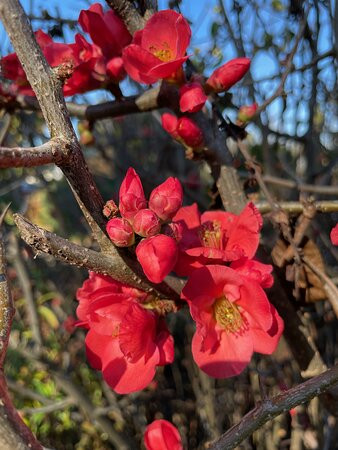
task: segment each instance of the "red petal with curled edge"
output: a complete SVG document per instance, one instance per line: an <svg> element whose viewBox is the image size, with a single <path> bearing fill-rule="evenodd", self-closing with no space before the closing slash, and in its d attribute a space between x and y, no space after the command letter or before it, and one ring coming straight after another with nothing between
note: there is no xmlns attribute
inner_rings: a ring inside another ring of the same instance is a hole
<svg viewBox="0 0 338 450"><path fill-rule="evenodd" d="M160 64L160 60L150 53L138 45L132 44L123 49L122 55L124 66L126 71L131 78L137 82L141 83L150 84L154 83L160 78L156 76L149 73L152 67Z"/></svg>
<svg viewBox="0 0 338 450"><path fill-rule="evenodd" d="M251 321L251 330L253 341L254 351L264 354L272 354L275 350L278 344L284 329L284 323L282 319L273 305L270 305L270 308L273 319L273 322L269 330L264 331L253 321Z"/></svg>

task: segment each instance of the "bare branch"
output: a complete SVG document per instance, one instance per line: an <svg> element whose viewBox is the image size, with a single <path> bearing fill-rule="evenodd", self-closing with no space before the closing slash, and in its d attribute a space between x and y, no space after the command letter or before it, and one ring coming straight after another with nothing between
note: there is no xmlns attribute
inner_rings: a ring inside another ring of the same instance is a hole
<svg viewBox="0 0 338 450"><path fill-rule="evenodd" d="M130 33L133 34L138 30L144 28L145 22L144 18L141 16L132 4L132 3L127 0L106 0L107 4L119 15L124 22Z"/></svg>
<svg viewBox="0 0 338 450"><path fill-rule="evenodd" d="M8 394L8 390L3 372L3 364L7 349L11 326L15 311L11 296L6 274L5 251L1 235L0 238L0 448L4 450L9 450L13 449L26 450L30 449L37 450L42 450L42 447L35 438L27 426L23 422L16 410ZM9 205L2 214L0 218L0 228L1 226Z"/></svg>
<svg viewBox="0 0 338 450"><path fill-rule="evenodd" d="M267 184L271 184L287 188L293 189L297 189L301 192L309 192L313 193L329 195L333 195L338 196L338 187L334 186L326 186L307 184L297 183L296 181L288 180L281 178L269 175L263 175L263 179Z"/></svg>
<svg viewBox="0 0 338 450"><path fill-rule="evenodd" d="M155 284L145 281L134 273L123 260L116 255L99 252L80 246L39 227L33 224L19 214L15 214L14 219L23 240L29 245L38 251L52 255L56 258L68 264L82 267L95 272L108 275L117 280L156 295L161 298L179 300L179 295L165 283Z"/></svg>
<svg viewBox="0 0 338 450"><path fill-rule="evenodd" d="M242 420L231 428L209 447L210 450L230 450L238 446L238 444L251 435L256 430L273 418L284 412L288 411L296 406L304 403L326 391L331 387L335 386L338 382L338 364L322 374L307 381L279 395L265 401L250 412L244 416Z"/></svg>
<svg viewBox="0 0 338 450"><path fill-rule="evenodd" d="M316 201L312 203L317 212L325 213L336 212L338 211L338 200L334 200L330 201ZM279 205L282 210L287 212L291 214L299 214L303 213L305 208L305 204L301 202L285 201L283 202L279 202ZM264 201L259 202L255 203L256 206L262 214L268 213L272 211L271 203Z"/></svg>
<svg viewBox="0 0 338 450"><path fill-rule="evenodd" d="M0 168L21 167L31 167L54 163L57 164L61 164L64 159L65 161L65 155L62 149L62 145L60 141L56 139L53 139L48 142L40 146L25 148L16 147L12 148L0 147Z"/></svg>
<svg viewBox="0 0 338 450"><path fill-rule="evenodd" d="M26 73L28 80L34 91L51 134L52 138L60 138L65 142L64 151L67 159L59 165L73 188L78 194L83 203L96 222L103 227L105 222L102 214L103 200L87 167L67 111L62 91L62 84L46 61L41 49L36 41L30 24L19 0L2 0L0 4L0 17L10 38L19 59Z"/></svg>
<svg viewBox="0 0 338 450"><path fill-rule="evenodd" d="M293 59L296 53L299 44L303 36L306 27L308 14L309 14L310 8L308 8L304 15L297 34L295 40L294 44L289 54L286 59L285 64L285 69L281 77L280 83L275 92L258 107L255 113L254 117L258 117L261 112L265 110L268 105L272 103L275 99L282 95L284 91L284 87L288 76L292 70L293 63Z"/></svg>

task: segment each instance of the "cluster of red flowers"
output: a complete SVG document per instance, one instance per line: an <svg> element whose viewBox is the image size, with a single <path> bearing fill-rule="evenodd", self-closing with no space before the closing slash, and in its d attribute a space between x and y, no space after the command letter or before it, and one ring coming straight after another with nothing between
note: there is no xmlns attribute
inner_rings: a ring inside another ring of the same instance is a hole
<svg viewBox="0 0 338 450"><path fill-rule="evenodd" d="M84 36L78 33L75 37L75 43L69 44L57 43L49 36L40 29L35 34L38 43L51 67L56 67L63 64L68 66L72 74L64 83L64 95L68 96L89 91L95 89L107 87L112 83L119 83L126 75L121 55L123 48L129 44L132 38L122 20L111 10L104 12L102 6L96 2L87 10L82 10L79 16L78 21L84 31L90 35L93 43L89 43ZM27 95L34 95L23 69L15 52L2 58L1 63L2 73L4 77L15 82L11 86L11 92Z"/></svg>
<svg viewBox="0 0 338 450"><path fill-rule="evenodd" d="M276 310L269 302L263 289L272 286L271 266L263 264L253 259L259 243L259 234L262 224L261 214L250 202L239 215L221 211L211 211L200 214L196 204L182 207L182 187L177 179L171 177L152 191L148 203L145 197L141 181L134 169L130 168L121 184L118 207L111 201L107 202L106 215L115 215L107 224L107 231L113 243L120 247L129 247L135 254L149 280L159 284L170 271L188 278L180 296L189 306L191 315L196 324L196 331L192 343L192 352L195 361L202 370L212 377L223 378L239 374L248 364L254 352L270 354L275 350L283 329L283 323ZM154 377L156 366L171 363L173 359L173 339L166 328L163 316L166 311L160 300L144 292L92 273L76 296L80 303L77 313L81 325L89 329L86 340L87 355L92 367L102 370L105 380L119 393L131 392L146 387Z"/></svg>

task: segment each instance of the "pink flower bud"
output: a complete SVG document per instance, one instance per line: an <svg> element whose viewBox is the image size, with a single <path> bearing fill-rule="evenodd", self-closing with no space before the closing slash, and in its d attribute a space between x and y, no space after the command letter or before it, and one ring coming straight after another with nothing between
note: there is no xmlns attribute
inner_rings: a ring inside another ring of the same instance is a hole
<svg viewBox="0 0 338 450"><path fill-rule="evenodd" d="M179 433L176 427L168 421L162 419L160 420L155 420L149 425L147 427L144 434L144 443L147 450L182 450L183 448L181 438Z"/></svg>
<svg viewBox="0 0 338 450"><path fill-rule="evenodd" d="M180 96L180 111L185 112L193 113L201 110L205 103L207 98L202 87L200 83L194 82L195 83L186 84L181 87L179 92Z"/></svg>
<svg viewBox="0 0 338 450"><path fill-rule="evenodd" d="M139 262L140 263L145 274L150 281L154 283L160 283L171 271L176 263L178 252L176 241L171 237L161 234L155 236L146 238L140 242L136 249L136 255Z"/></svg>
<svg viewBox="0 0 338 450"><path fill-rule="evenodd" d="M158 217L164 221L172 219L182 205L183 199L183 192L182 187L180 181L176 178L170 177L163 183L154 189L151 193L149 201L149 205L150 209L156 213Z"/></svg>
<svg viewBox="0 0 338 450"><path fill-rule="evenodd" d="M161 118L162 124L163 129L166 131L175 139L179 138L177 131L178 120L176 116L172 114L168 113L164 113Z"/></svg>
<svg viewBox="0 0 338 450"><path fill-rule="evenodd" d="M226 91L241 79L246 73L249 69L251 60L248 58L235 58L215 70L209 78L206 83L206 87L212 92L222 92Z"/></svg>
<svg viewBox="0 0 338 450"><path fill-rule="evenodd" d="M122 58L120 57L116 57L114 58L113 58L107 63L106 68L108 76L116 83L120 82L121 81L125 78L126 74L124 67Z"/></svg>
<svg viewBox="0 0 338 450"><path fill-rule="evenodd" d="M197 148L202 147L204 139L202 131L192 119L182 116L178 121L177 132L179 136L184 142L188 147Z"/></svg>
<svg viewBox="0 0 338 450"><path fill-rule="evenodd" d="M254 116L255 113L258 107L259 106L255 103L251 105L242 106L239 110L238 115L238 121L242 124L244 124L250 120L252 116Z"/></svg>
<svg viewBox="0 0 338 450"><path fill-rule="evenodd" d="M113 218L107 223L106 228L108 234L110 238L115 245L119 247L126 247L130 246L134 244L135 240L134 232L131 226L127 220L123 218Z"/></svg>
<svg viewBox="0 0 338 450"><path fill-rule="evenodd" d="M129 168L125 177L120 187L119 196L119 208L122 216L130 221L132 221L136 213L140 210L146 208L147 203L145 197L141 181L135 170L133 168Z"/></svg>
<svg viewBox="0 0 338 450"><path fill-rule="evenodd" d="M133 228L135 232L139 235L144 237L148 237L153 236L159 233L161 228L161 224L158 217L152 210L148 209L141 209L135 216L133 222Z"/></svg>
<svg viewBox="0 0 338 450"><path fill-rule="evenodd" d="M107 218L109 219L117 215L118 211L118 208L114 200L110 200L106 202L103 209L103 215Z"/></svg>

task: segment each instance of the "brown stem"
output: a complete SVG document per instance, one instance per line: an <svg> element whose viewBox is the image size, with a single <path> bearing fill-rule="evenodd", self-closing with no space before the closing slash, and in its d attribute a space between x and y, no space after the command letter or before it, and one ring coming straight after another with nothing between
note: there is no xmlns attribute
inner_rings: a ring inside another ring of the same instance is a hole
<svg viewBox="0 0 338 450"><path fill-rule="evenodd" d="M145 22L144 18L137 11L130 1L126 0L106 0L107 4L119 15L124 22L130 33L133 34L138 30L144 28Z"/></svg>
<svg viewBox="0 0 338 450"><path fill-rule="evenodd" d="M131 270L124 260L116 255L99 252L80 246L39 227L33 224L19 214L15 214L14 219L23 240L37 251L49 254L62 261L68 264L86 268L95 272L108 275L117 280L153 294L161 298L179 300L179 294L169 287L166 283L154 284L144 281Z"/></svg>
<svg viewBox="0 0 338 450"><path fill-rule="evenodd" d="M8 394L8 390L3 372L3 365L7 349L12 322L15 311L11 296L6 274L6 270L5 251L3 243L2 236L0 236L0 448L3 450L22 449L29 450L27 449L42 450L42 447L22 420L18 414ZM0 228L1 226L8 207L0 217Z"/></svg>
<svg viewBox="0 0 338 450"><path fill-rule="evenodd" d="M40 146L28 148L24 148L16 147L12 148L0 147L0 168L21 167L31 167L54 163L61 164L65 157L62 149L62 145L60 141L56 139L53 139L48 142Z"/></svg>
<svg viewBox="0 0 338 450"><path fill-rule="evenodd" d="M2 0L0 4L0 17L9 36L19 59L26 73L27 78L35 93L52 138L60 138L65 144L63 148L66 159L59 164L59 166L95 221L103 227L105 222L102 214L103 200L88 169L69 117L63 95L61 82L47 62L34 36L31 26L19 0Z"/></svg>
<svg viewBox="0 0 338 450"><path fill-rule="evenodd" d="M208 448L212 450L230 450L238 446L238 444L267 422L282 413L290 410L296 406L304 403L326 391L338 383L338 364L322 374L315 377L275 397L266 400L244 416L242 420L231 428Z"/></svg>
<svg viewBox="0 0 338 450"><path fill-rule="evenodd" d="M338 187L334 186L326 186L307 184L299 184L294 181L268 175L263 175L263 179L267 184L271 184L287 188L293 189L297 189L301 192L308 192L320 194L333 195L338 196Z"/></svg>
<svg viewBox="0 0 338 450"><path fill-rule="evenodd" d="M333 200L331 201L317 201L313 202L313 206L317 212L325 213L336 212L338 211L338 201ZM279 202L279 205L282 210L291 214L300 214L304 212L305 207L304 203L300 202L292 201L285 201L283 202ZM256 206L263 215L272 211L271 203L263 201L258 201L260 202L255 203Z"/></svg>

